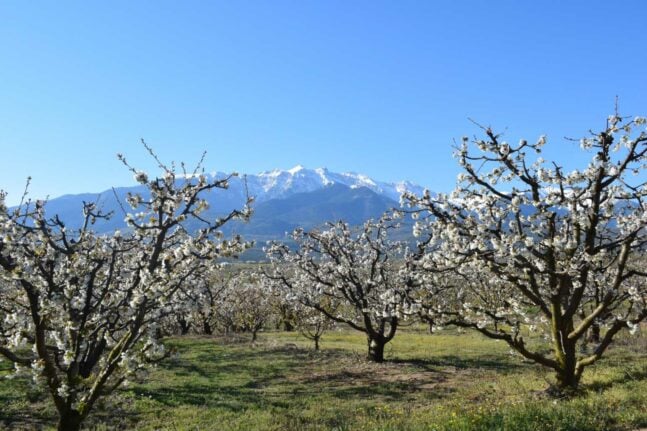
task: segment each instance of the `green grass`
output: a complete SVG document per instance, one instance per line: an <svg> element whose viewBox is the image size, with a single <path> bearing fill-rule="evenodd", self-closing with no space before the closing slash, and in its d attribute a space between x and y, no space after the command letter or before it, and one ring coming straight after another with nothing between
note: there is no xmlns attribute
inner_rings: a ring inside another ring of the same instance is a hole
<svg viewBox="0 0 647 431"><path fill-rule="evenodd" d="M92 429L185 430L619 430L631 430L647 426L647 363L644 349L627 342L611 350L607 358L585 374L586 395L575 399L554 401L543 393L552 377L547 371L510 355L506 345L486 339L474 333L461 334L451 331L430 335L421 330L409 329L398 334L386 350L387 363L373 364L365 361L365 340L360 334L346 331L328 333L324 336L321 353L312 351L309 342L292 333L264 333L256 345L217 338L186 337L168 340L167 344L177 348L178 355L152 370L145 384L134 384L117 392L98 406L88 425ZM46 394L31 388L28 381L3 379L0 384L0 427L19 429L46 428L55 422L54 413ZM9 364L1 362L0 369L6 370Z"/></svg>

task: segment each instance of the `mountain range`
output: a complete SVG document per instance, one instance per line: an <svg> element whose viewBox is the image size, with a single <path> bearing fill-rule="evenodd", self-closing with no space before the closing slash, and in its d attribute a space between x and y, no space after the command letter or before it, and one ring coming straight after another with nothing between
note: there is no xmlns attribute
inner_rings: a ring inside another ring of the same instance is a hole
<svg viewBox="0 0 647 431"><path fill-rule="evenodd" d="M377 218L386 210L399 206L399 197L405 190L421 195L423 187L407 181L392 183L375 180L363 174L330 172L327 168L307 169L299 165L291 169L266 171L255 175L241 175L232 179L228 190L217 189L205 195L210 205L204 216L210 220L243 206L247 193L255 198L253 208L254 212L250 221L246 223L238 222L228 223L223 230L228 234L239 233L247 239L261 241L284 238L286 233L297 227L308 229L321 225L328 221L344 220L353 225L358 225L370 218ZM57 214L69 228L77 228L82 222L82 202L96 202L104 212L114 211L114 216L109 220L99 220L95 226L96 232L105 233L126 227L120 202L125 206L125 198L128 193L140 193L146 198L146 189L142 186L116 188L98 193L88 193L62 196L48 200L46 207L47 215ZM208 175L212 178L223 178L225 173L216 172Z"/></svg>

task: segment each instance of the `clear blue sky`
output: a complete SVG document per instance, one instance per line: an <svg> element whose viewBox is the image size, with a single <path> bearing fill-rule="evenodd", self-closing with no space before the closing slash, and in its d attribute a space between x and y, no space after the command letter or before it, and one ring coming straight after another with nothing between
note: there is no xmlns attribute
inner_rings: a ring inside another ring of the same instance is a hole
<svg viewBox="0 0 647 431"><path fill-rule="evenodd" d="M27 175L33 176L32 195L39 197L100 190L133 182L114 156L121 151L138 166L151 167L138 140L143 137L167 160L196 161L204 148L208 151L207 169L254 173L271 168L288 168L299 163L311 168L324 166L336 171L358 171L383 180L409 179L439 191L452 189L458 169L450 154L452 139L479 132L466 118L505 129L510 140L547 134L552 141L547 155L578 161L574 145L562 142L563 135L579 137L590 128L601 127L618 94L622 114L647 115L647 33L644 29L647 2L571 1L291 1L216 1L38 2L7 1L0 3L0 187L10 192L9 203L16 203Z"/></svg>

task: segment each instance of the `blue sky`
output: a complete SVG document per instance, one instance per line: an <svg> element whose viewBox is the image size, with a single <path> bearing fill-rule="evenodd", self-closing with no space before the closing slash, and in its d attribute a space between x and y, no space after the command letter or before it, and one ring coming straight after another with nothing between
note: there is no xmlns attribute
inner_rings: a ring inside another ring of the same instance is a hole
<svg viewBox="0 0 647 431"><path fill-rule="evenodd" d="M195 162L207 150L207 170L253 172L302 164L310 168L325 166L334 171L358 171L382 180L409 179L439 191L452 189L458 169L451 155L452 140L479 132L467 117L504 131L511 141L548 134L547 156L576 164L582 159L575 144L564 142L563 136L579 137L589 129L601 127L619 95L622 114L647 115L647 35L642 24L647 13L647 2L557 1L294 1L166 2L1 2L0 14L0 187L10 193L9 203L17 202L27 176L33 176L32 195L38 197L102 190L114 185L127 185L133 181L114 156L122 151L135 165L153 168L138 140L145 138L165 160Z"/></svg>

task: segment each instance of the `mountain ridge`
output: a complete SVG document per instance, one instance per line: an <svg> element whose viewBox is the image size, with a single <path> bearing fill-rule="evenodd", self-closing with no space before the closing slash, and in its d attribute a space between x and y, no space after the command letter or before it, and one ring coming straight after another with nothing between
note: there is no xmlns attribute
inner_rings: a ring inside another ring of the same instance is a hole
<svg viewBox="0 0 647 431"><path fill-rule="evenodd" d="M396 182L388 182L376 180L364 174L353 172L345 172L339 173L331 171L324 167L309 169L299 165L286 170L276 169L269 171L263 171L257 174L250 174L240 175L238 179L246 181L251 196L256 196L257 201L267 200L289 195L293 193L313 191L332 184L342 184L352 188L365 187L377 193L388 197L393 200L398 201L402 192L407 191L422 193L424 188L412 182L404 180ZM224 176L224 173L216 173L211 176Z"/></svg>
<svg viewBox="0 0 647 431"><path fill-rule="evenodd" d="M202 216L212 220L244 205L247 195L254 196L253 215L249 223L236 222L227 224L224 228L225 233L239 233L250 239L267 240L285 236L285 232L298 227L311 228L319 226L328 221L344 220L354 225L360 224L370 218L378 218L384 211L398 206L400 194L405 190L420 194L425 189L409 181L403 181L392 183L375 180L366 175L351 172L337 173L324 168L310 169L298 165L288 170L276 169L253 175L240 175L229 180L229 189L216 189L204 195L211 206ZM143 185L115 188L96 193L68 194L48 200L45 208L48 215L59 215L69 228L75 229L82 224L82 201L95 202L105 212L114 212L110 220L98 220L94 228L99 234L126 228L124 207L131 211L125 202L128 193L141 193L145 199L148 191ZM207 173L208 179L224 178L230 175L221 172ZM176 181L191 180L189 176ZM197 229L197 226L186 226L190 229Z"/></svg>

